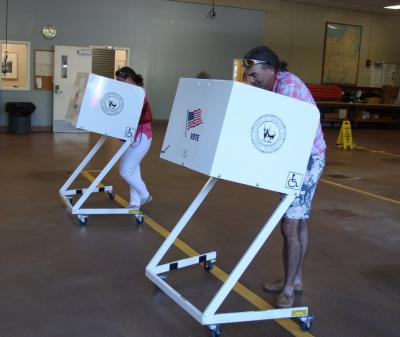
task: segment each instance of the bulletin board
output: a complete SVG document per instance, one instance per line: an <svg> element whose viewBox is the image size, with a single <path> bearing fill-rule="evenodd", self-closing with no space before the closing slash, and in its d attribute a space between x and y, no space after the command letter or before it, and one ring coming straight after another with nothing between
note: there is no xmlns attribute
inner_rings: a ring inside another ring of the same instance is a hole
<svg viewBox="0 0 400 337"><path fill-rule="evenodd" d="M35 73L34 88L37 90L46 90L53 91L53 84L54 62L54 52L47 50L34 50L35 60Z"/></svg>

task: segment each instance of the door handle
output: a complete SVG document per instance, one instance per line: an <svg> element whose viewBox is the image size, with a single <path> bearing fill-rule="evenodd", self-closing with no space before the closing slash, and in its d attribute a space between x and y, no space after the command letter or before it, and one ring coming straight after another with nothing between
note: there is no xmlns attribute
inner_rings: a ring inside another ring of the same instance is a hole
<svg viewBox="0 0 400 337"><path fill-rule="evenodd" d="M64 93L62 92L64 91L60 90L60 86L59 85L55 85L54 88L54 93Z"/></svg>

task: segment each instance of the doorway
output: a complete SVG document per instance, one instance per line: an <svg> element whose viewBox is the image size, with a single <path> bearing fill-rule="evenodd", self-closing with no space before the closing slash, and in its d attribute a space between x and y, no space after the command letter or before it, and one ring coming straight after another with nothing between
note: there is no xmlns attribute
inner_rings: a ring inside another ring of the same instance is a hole
<svg viewBox="0 0 400 337"><path fill-rule="evenodd" d="M53 102L53 132L81 132L82 130L77 129L68 123L66 119L69 104L74 94L74 86L76 77L79 72L92 73L113 79L116 70L128 64L129 60L129 48L100 47L96 46L85 47L71 46L55 46L54 57L54 79Z"/></svg>

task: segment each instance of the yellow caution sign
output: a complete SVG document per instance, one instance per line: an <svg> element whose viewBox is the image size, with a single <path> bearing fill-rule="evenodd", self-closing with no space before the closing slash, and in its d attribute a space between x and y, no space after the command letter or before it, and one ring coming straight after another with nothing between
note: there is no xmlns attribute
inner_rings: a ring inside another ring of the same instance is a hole
<svg viewBox="0 0 400 337"><path fill-rule="evenodd" d="M349 121L346 120L342 122L342 123L339 135L337 141L337 145L339 146L343 146L343 149L346 149L348 147L353 150L354 146L352 136L351 125Z"/></svg>

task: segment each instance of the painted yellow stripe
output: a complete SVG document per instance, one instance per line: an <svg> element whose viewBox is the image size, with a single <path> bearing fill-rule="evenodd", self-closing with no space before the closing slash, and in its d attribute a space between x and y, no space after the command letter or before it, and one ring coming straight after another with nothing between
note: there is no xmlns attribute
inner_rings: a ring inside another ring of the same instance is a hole
<svg viewBox="0 0 400 337"><path fill-rule="evenodd" d="M370 152L373 153L386 155L396 157L400 157L400 154L391 153L383 150L376 150L361 146L356 145L356 148L361 150L365 150Z"/></svg>
<svg viewBox="0 0 400 337"><path fill-rule="evenodd" d="M272 305L240 283L239 282L233 287L234 291L256 307L261 310L274 309ZM299 337L314 337L314 335L309 332L304 332L300 330L299 325L290 319L281 319L275 321L294 336ZM165 238L171 233L151 218L145 215L144 218L147 225L160 235ZM199 255L201 254L192 248L183 241L177 238L174 242L174 246L190 257ZM215 265L211 272L216 278L223 282L225 282L229 275ZM124 207L127 205L127 201L116 194L114 200ZM80 174L91 182L95 179L88 171L84 171ZM92 170L89 172L100 172L98 171ZM105 185L99 184L100 188Z"/></svg>
<svg viewBox="0 0 400 337"><path fill-rule="evenodd" d="M393 199L385 197L375 194L361 190L345 185L334 182L329 180L323 179L321 179L322 182L338 187L349 190L355 192L374 198L381 200L382 200L400 205L400 201Z"/></svg>

